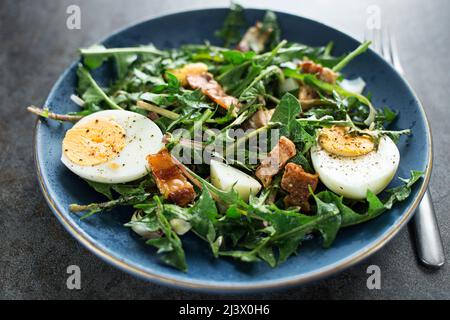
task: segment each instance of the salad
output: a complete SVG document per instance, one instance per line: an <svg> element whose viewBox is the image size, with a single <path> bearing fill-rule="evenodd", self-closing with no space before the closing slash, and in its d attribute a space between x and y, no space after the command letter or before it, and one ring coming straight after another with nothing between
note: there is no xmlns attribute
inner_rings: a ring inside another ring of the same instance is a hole
<svg viewBox="0 0 450 320"><path fill-rule="evenodd" d="M395 131L386 129L398 115L385 105L382 109L373 105L362 78L347 79L342 71L347 64L368 49L370 42L365 42L345 55L333 56L333 42L317 47L284 40L275 14L269 10L262 20L246 29L244 8L233 3L222 27L216 34L222 46L209 43L185 45L179 48L159 49L152 45L123 48L109 48L99 45L80 50L81 59L77 69L78 88L71 98L79 107L79 111L67 114L57 114L46 108L28 107L29 111L47 119L74 122L73 127L66 132L62 145L61 161L71 171L86 181L86 185L105 197L103 202L71 205L69 209L83 220L119 206L130 206L135 210L125 225L156 249L162 261L183 271L188 269L182 240L190 233L203 240L215 258L229 257L250 263L264 261L274 268L296 254L302 242L311 239L322 242L325 248L331 246L341 228L363 223L379 216L410 195L412 185L424 174L415 170L395 188L385 189L394 177L401 159L396 143L401 135L411 134L409 129ZM106 86L94 76L94 69L115 67L115 76Z"/></svg>

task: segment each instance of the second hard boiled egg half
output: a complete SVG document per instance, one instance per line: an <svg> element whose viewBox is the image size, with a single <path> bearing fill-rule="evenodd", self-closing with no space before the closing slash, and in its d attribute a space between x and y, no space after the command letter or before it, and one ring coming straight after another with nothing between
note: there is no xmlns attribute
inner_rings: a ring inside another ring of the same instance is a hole
<svg viewBox="0 0 450 320"><path fill-rule="evenodd" d="M162 148L162 132L156 124L144 116L137 113L121 110L107 110L94 113L83 118L67 131L62 144L62 154L61 161L73 172L81 177L92 181L104 183L126 183L140 178L148 174L146 155L156 153Z"/></svg>
<svg viewBox="0 0 450 320"><path fill-rule="evenodd" d="M383 136L380 140L378 147L367 153L363 152L356 152L353 148L368 147L359 141L360 145L352 146L348 140L345 151L354 151L359 156L345 156L333 153L326 149L327 145L321 145L320 142L311 148L311 159L315 170L319 175L321 182L332 191L349 199L366 199L368 189L375 194L377 194L384 190L393 178L397 170L400 159L400 155L397 147L393 141L387 136Z"/></svg>

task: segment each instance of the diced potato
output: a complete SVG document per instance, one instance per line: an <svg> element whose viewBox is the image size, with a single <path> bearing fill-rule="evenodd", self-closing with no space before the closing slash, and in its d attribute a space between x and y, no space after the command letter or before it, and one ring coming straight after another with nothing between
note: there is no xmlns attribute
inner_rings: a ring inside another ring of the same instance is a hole
<svg viewBox="0 0 450 320"><path fill-rule="evenodd" d="M211 179L212 184L216 187L224 191L228 191L232 188L240 195L243 200L248 201L250 194L255 195L259 192L261 188L261 184L255 179L239 170L224 163L219 162L211 159L210 171Z"/></svg>

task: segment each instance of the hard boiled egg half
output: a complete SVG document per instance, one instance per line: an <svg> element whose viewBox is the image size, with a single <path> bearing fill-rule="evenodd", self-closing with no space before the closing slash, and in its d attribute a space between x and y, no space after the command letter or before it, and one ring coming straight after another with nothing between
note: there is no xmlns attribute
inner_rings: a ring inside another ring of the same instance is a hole
<svg viewBox="0 0 450 320"><path fill-rule="evenodd" d="M67 168L82 178L101 183L126 183L140 178L148 174L146 155L156 153L162 148L162 132L156 124L144 116L137 113L121 110L108 110L94 113L83 118L67 131L62 144L62 155L61 160Z"/></svg>
<svg viewBox="0 0 450 320"><path fill-rule="evenodd" d="M372 138L367 136L356 136L349 133L349 127L336 127L324 128L319 132L317 144L311 148L311 158L314 168L319 175L321 182L332 191L347 198L354 199L366 199L368 189L376 194L380 193L392 180L397 170L399 164L400 158L399 150L393 141L388 137L384 136L380 139L378 147L376 149Z"/></svg>

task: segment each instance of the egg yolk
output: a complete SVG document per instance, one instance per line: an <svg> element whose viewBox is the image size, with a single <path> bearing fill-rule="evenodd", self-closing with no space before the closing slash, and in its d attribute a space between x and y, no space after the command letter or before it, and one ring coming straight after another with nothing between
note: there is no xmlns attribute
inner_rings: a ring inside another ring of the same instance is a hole
<svg viewBox="0 0 450 320"><path fill-rule="evenodd" d="M76 164L83 166L93 166L104 163L117 156L125 146L126 131L117 123L111 119L103 118L99 118L89 122L76 126L66 132L63 142L63 151L69 160Z"/></svg>
<svg viewBox="0 0 450 320"><path fill-rule="evenodd" d="M339 156L352 157L361 156L369 153L375 149L374 143L371 137L362 135L353 134L349 133L350 128L342 126L333 126L329 128L323 128L320 132L318 140L323 149L332 154Z"/></svg>

